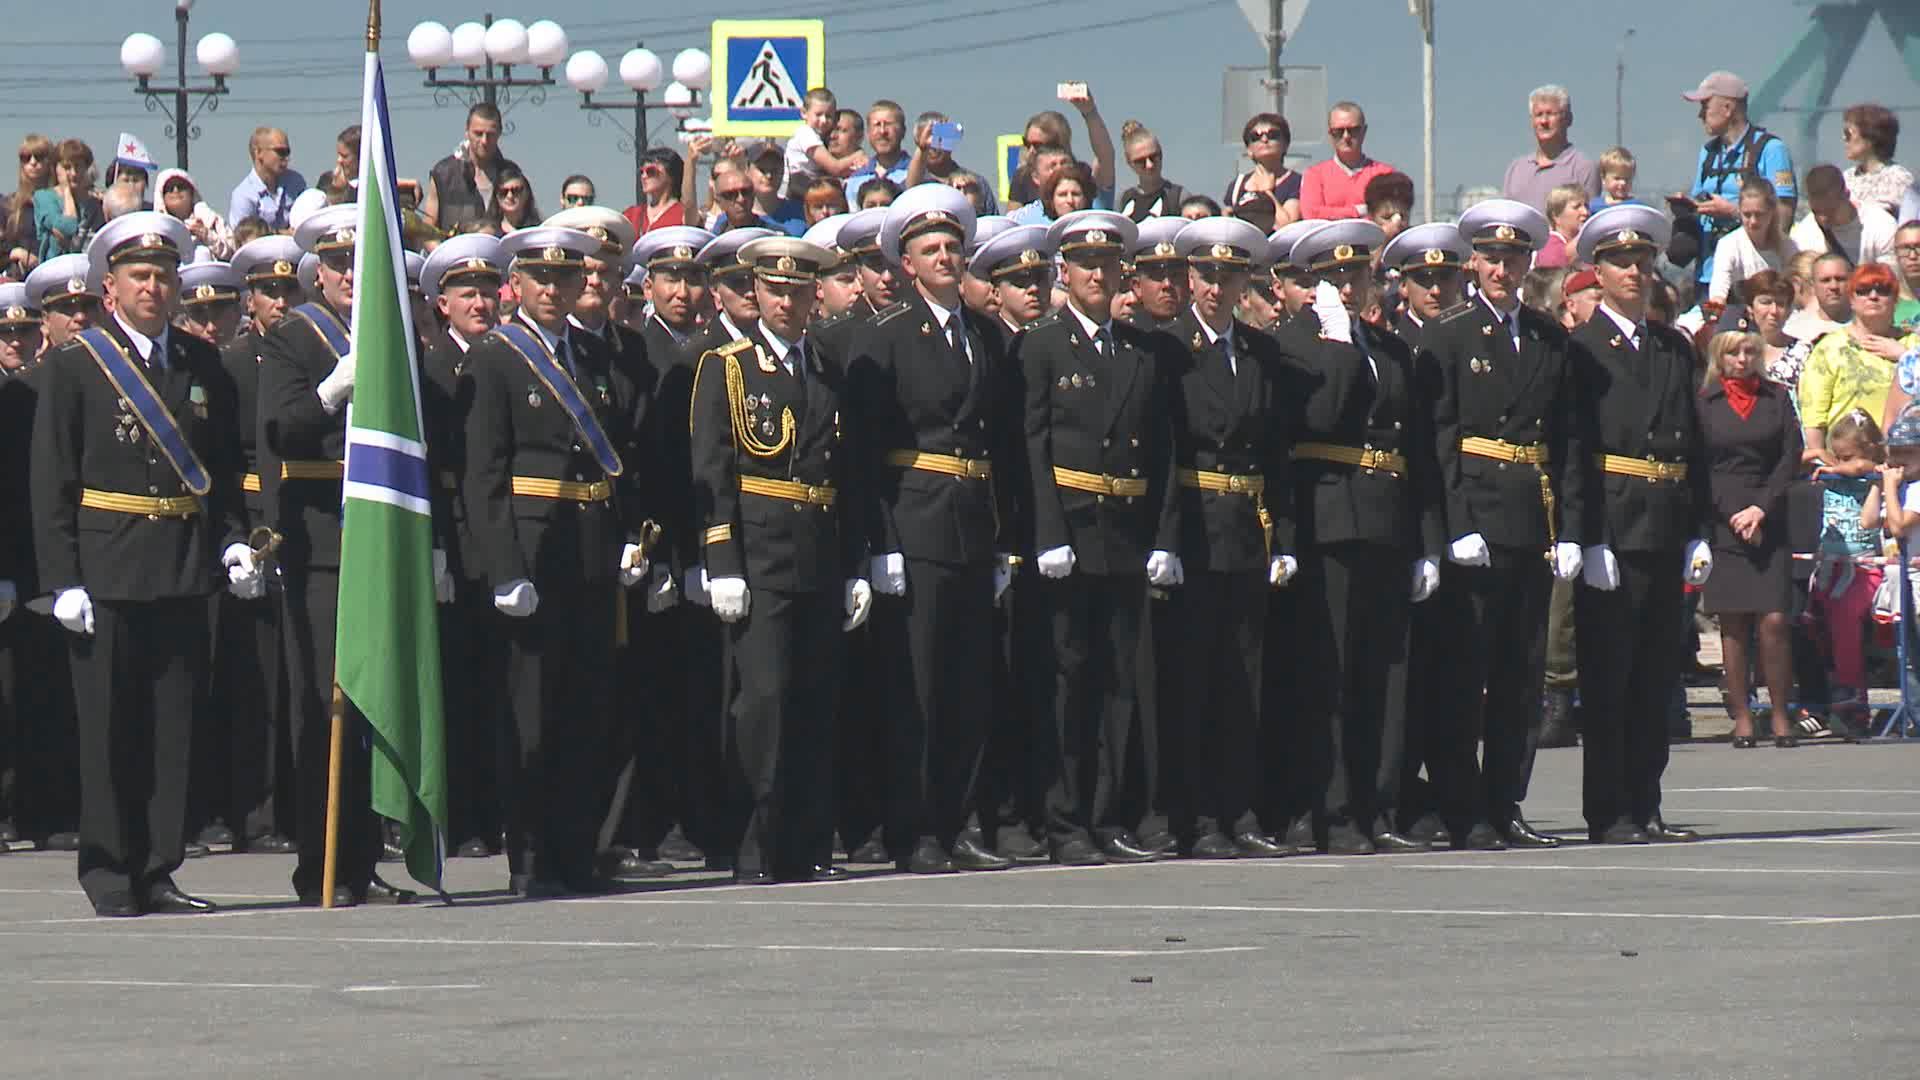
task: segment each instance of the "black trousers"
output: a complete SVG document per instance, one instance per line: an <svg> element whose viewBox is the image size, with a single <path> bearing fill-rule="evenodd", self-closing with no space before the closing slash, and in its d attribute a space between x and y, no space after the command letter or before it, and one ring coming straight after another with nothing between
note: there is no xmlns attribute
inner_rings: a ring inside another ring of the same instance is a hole
<svg viewBox="0 0 1920 1080"><path fill-rule="evenodd" d="M1669 758L1667 723L1669 701L1681 677L1687 628L1684 619L1683 550L1616 552L1621 584L1611 592L1581 586L1575 591L1576 637L1583 707L1583 813L1591 831L1600 831L1625 818L1644 826L1661 807L1660 780Z"/></svg>
<svg viewBox="0 0 1920 1080"><path fill-rule="evenodd" d="M732 834L726 802L725 725L726 704L730 699L725 627L709 607L683 604L682 624L685 648L682 654L685 697L682 737L686 753L681 764L685 771L682 826L688 839L709 854L731 855L738 838Z"/></svg>
<svg viewBox="0 0 1920 1080"><path fill-rule="evenodd" d="M1216 831L1231 835L1261 829L1253 808L1257 778L1268 582L1264 570L1244 572L1193 572L1170 593L1159 629L1166 634L1160 649L1174 653L1180 711L1178 728L1162 730L1162 763L1175 758L1182 769L1167 786L1178 795L1169 800L1170 825L1184 843Z"/></svg>
<svg viewBox="0 0 1920 1080"><path fill-rule="evenodd" d="M0 818L12 821L23 838L42 838L51 833L76 830L80 814L80 798L74 779L77 773L77 727L75 721L74 682L70 666L68 632L51 618L31 613L21 606L0 627L0 797L5 801Z"/></svg>
<svg viewBox="0 0 1920 1080"><path fill-rule="evenodd" d="M243 601L222 590L210 600L213 644L211 686L195 735L189 818L190 833L222 818L242 841L292 829L295 816L291 785L281 785L282 778L292 774L283 655L280 639L282 593L277 580L264 597Z"/></svg>
<svg viewBox="0 0 1920 1080"><path fill-rule="evenodd" d="M1052 721L1048 706L1052 676L1047 643L1050 633L1042 597L1041 577L1029 564L1016 571L1015 579L994 610L991 716L974 803L986 840L992 845L1000 828L1031 828L1042 822L1047 756L1043 751Z"/></svg>
<svg viewBox="0 0 1920 1080"><path fill-rule="evenodd" d="M95 633L68 635L77 713L81 802L78 877L84 891L97 905L108 892L129 892L141 900L153 888L167 884L183 860L187 791L194 720L205 696L210 656L207 597L190 597L140 603L93 599Z"/></svg>
<svg viewBox="0 0 1920 1080"><path fill-rule="evenodd" d="M686 655L693 644L689 631L692 608L684 600L661 612L647 613L644 602L650 584L636 587L629 595L629 646L618 654L617 698L614 738L620 743L619 758L628 763L630 775L624 805L615 808L613 843L652 853L676 822L690 835L688 800L696 778L688 767L693 758L692 729L687 711L690 687L686 677ZM704 730L712 732L715 726L710 719Z"/></svg>
<svg viewBox="0 0 1920 1080"><path fill-rule="evenodd" d="M929 837L948 850L967 823L987 730L992 688L990 678L993 639L992 564L952 565L907 557L907 593L886 606L887 620L877 632L901 634L909 660L894 688L896 694L886 734L887 845L897 860L905 860L919 841Z"/></svg>
<svg viewBox="0 0 1920 1080"><path fill-rule="evenodd" d="M1489 567L1469 567L1450 563L1442 569L1442 602L1457 621L1438 644L1444 676L1427 696L1432 727L1424 744L1438 810L1454 826L1468 827L1477 822L1505 823L1525 800L1541 728L1547 613L1554 576L1537 549L1494 547ZM1477 732L1485 748L1478 762L1473 749Z"/></svg>
<svg viewBox="0 0 1920 1080"><path fill-rule="evenodd" d="M1050 613L1053 674L1051 709L1053 719L1051 777L1046 802L1046 830L1053 843L1091 839L1095 830L1131 829L1133 824L1118 817L1114 794L1123 774L1134 723L1137 688L1133 666L1138 658L1140 627L1148 590L1144 574L1096 575L1076 572L1063 579L1042 579L1042 593Z"/></svg>
<svg viewBox="0 0 1920 1080"><path fill-rule="evenodd" d="M497 844L505 828L498 784L499 746L509 713L505 648L499 633L499 616L492 604L491 589L480 580L456 580L454 602L438 607L443 692L449 844L458 845L476 837Z"/></svg>
<svg viewBox="0 0 1920 1080"><path fill-rule="evenodd" d="M592 878L599 837L621 762L614 758L611 731L614 682L614 584L600 583L551 585L541 592L538 610L526 618L494 617L508 651L507 673L511 722L504 726L500 769L509 873L547 881L578 883Z"/></svg>
<svg viewBox="0 0 1920 1080"><path fill-rule="evenodd" d="M893 686L907 662L904 645L897 637L882 641L879 626L887 626L889 635L897 632L902 619L893 609L899 600L875 593L868 623L843 636L842 648L850 683L857 672L862 691L840 694L835 729L835 822L842 842L849 853L882 830L888 813L887 748L889 719L901 694Z"/></svg>
<svg viewBox="0 0 1920 1080"><path fill-rule="evenodd" d="M298 894L315 894L322 888L323 880L331 738L331 705L334 686L339 575L337 568L286 568L283 634L295 773L298 858L291 882ZM362 892L370 882L382 851L380 820L371 808L370 769L370 729L364 716L349 702L345 706L337 848L337 885Z"/></svg>
<svg viewBox="0 0 1920 1080"><path fill-rule="evenodd" d="M1255 808L1261 820L1276 832L1312 812L1316 798L1308 765L1306 725L1315 713L1304 687L1317 686L1324 673L1312 670L1300 647L1303 642L1324 633L1323 623L1307 624L1307 612L1314 606L1297 576L1285 588L1266 591L1266 627L1263 645L1261 716L1257 738L1259 773L1255 794Z"/></svg>
<svg viewBox="0 0 1920 1080"><path fill-rule="evenodd" d="M1181 658L1171 606L1175 589L1149 586L1147 603L1143 606L1139 644L1134 664L1136 693L1135 730L1115 796L1115 818L1136 825L1136 831L1143 836L1169 827L1171 809L1182 785L1178 740L1188 705L1182 698L1183 684L1177 668Z"/></svg>
<svg viewBox="0 0 1920 1080"><path fill-rule="evenodd" d="M1381 777L1399 774L1403 754L1402 711L1388 708L1391 666L1406 661L1412 556L1395 547L1358 542L1305 548L1298 579L1288 587L1302 591L1301 653L1308 662L1300 688L1311 712L1304 726L1305 773L1316 812L1326 825L1350 825L1369 831L1386 807L1379 806Z"/></svg>
<svg viewBox="0 0 1920 1080"><path fill-rule="evenodd" d="M749 615L726 626L731 690L724 726L730 789L728 832L735 837L736 869L765 872L784 878L808 878L814 865L825 865L831 858L833 807L833 725L841 683L843 602L838 592L795 593L756 588L751 594ZM855 694L871 692L856 673L846 689Z"/></svg>

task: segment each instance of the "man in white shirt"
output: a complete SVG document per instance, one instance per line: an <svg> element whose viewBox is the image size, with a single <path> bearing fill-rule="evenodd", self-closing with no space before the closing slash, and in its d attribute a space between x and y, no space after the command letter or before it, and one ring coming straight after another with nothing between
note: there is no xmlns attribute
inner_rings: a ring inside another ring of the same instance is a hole
<svg viewBox="0 0 1920 1080"><path fill-rule="evenodd" d="M1833 165L1820 165L1808 171L1804 186L1810 213L1795 224L1788 237L1795 251L1831 251L1844 255L1856 266L1873 260L1896 266L1893 239L1898 223L1878 205L1856 206L1849 200L1842 172Z"/></svg>

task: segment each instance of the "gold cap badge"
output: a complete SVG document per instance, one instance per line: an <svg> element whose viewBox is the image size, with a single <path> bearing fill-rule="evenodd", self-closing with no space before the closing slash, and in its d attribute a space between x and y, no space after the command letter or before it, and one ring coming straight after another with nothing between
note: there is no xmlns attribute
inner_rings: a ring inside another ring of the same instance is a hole
<svg viewBox="0 0 1920 1080"><path fill-rule="evenodd" d="M1211 246L1210 251L1212 258L1222 260L1234 258L1237 254L1235 249L1230 245L1223 243L1217 243Z"/></svg>
<svg viewBox="0 0 1920 1080"><path fill-rule="evenodd" d="M1425 252L1423 257L1425 264L1431 266L1443 264L1447 257L1446 252L1440 249L1430 249Z"/></svg>
<svg viewBox="0 0 1920 1080"><path fill-rule="evenodd" d="M84 278L75 277L67 280L66 285L66 292L70 294L84 294L87 290L87 284Z"/></svg>
<svg viewBox="0 0 1920 1080"><path fill-rule="evenodd" d="M1505 224L1501 224L1495 228L1494 233L1495 238L1502 241L1512 241L1517 239L1517 232L1511 225Z"/></svg>
<svg viewBox="0 0 1920 1080"><path fill-rule="evenodd" d="M566 261L569 253L566 249L558 246L550 246L541 251L540 258L547 261Z"/></svg>
<svg viewBox="0 0 1920 1080"><path fill-rule="evenodd" d="M7 308L5 312L6 319L10 321L18 321L26 319L28 315L27 309L21 306L14 305Z"/></svg>
<svg viewBox="0 0 1920 1080"><path fill-rule="evenodd" d="M1177 250L1172 243L1163 241L1156 244L1152 251L1153 256L1165 258L1177 256Z"/></svg>
<svg viewBox="0 0 1920 1080"><path fill-rule="evenodd" d="M1617 239L1618 243L1629 244L1637 243L1642 240L1642 236L1635 229L1625 229L1618 234Z"/></svg>
<svg viewBox="0 0 1920 1080"><path fill-rule="evenodd" d="M209 300L214 299L217 295L217 291L215 287L209 284L202 284L195 287L194 296L195 300Z"/></svg>
<svg viewBox="0 0 1920 1080"><path fill-rule="evenodd" d="M1108 235L1105 230L1098 229L1095 229L1085 232L1085 242L1091 244L1104 244L1108 242Z"/></svg>
<svg viewBox="0 0 1920 1080"><path fill-rule="evenodd" d="M798 267L798 263L792 256L782 255L775 261L775 269L780 272L787 273L794 272Z"/></svg>
<svg viewBox="0 0 1920 1080"><path fill-rule="evenodd" d="M677 245L670 249L669 256L674 259L679 260L691 260L694 256L693 250L690 246L684 245Z"/></svg>
<svg viewBox="0 0 1920 1080"><path fill-rule="evenodd" d="M1340 244L1335 247L1333 251L1333 257L1337 260L1345 260L1352 259L1355 255L1355 250L1352 245L1344 244Z"/></svg>
<svg viewBox="0 0 1920 1080"><path fill-rule="evenodd" d="M272 265L272 274L280 276L293 276L295 273L295 267L293 263L287 260L276 260Z"/></svg>

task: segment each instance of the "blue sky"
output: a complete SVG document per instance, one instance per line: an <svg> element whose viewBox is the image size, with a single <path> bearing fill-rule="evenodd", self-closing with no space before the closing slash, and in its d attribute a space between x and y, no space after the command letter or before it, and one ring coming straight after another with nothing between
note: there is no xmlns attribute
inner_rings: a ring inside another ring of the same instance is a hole
<svg viewBox="0 0 1920 1080"><path fill-rule="evenodd" d="M546 0L540 5L497 5L497 17L553 18L567 28L574 48L595 48L613 63L639 39L661 54L708 44L705 23L715 17L825 17L829 83L847 105L894 97L910 112L944 109L969 129L961 160L989 172L993 134L1016 131L1030 113L1052 106L1057 81L1087 80L1114 132L1126 118L1138 118L1161 135L1171 179L1217 195L1234 172L1239 148L1221 141L1221 68L1264 63L1265 52L1233 0L1059 0L1043 5L1004 0L826 0L791 8L722 1L685 15L605 0ZM1442 197L1462 185L1497 183L1506 162L1529 147L1524 95L1541 82L1564 83L1576 100L1575 141L1593 156L1613 142L1616 49L1624 28L1633 27L1624 96L1626 141L1641 161L1642 191L1684 186L1702 137L1691 108L1677 96L1709 69L1726 66L1758 85L1806 29L1810 5L1802 0L1674 3L1670 0L1612 0L1606 22L1561 5L1513 0L1438 0L1436 185ZM195 175L219 205L246 169L245 142L254 125L268 122L290 131L295 167L311 177L330 166L333 133L357 119L365 6L357 0L198 0L191 38L219 29L237 38L242 57L232 94L198 120L204 133L190 148ZM85 138L103 155L122 129L141 136L164 167L175 156L160 115L144 111L117 63L124 34L145 29L173 46L172 0L87 0L85 19L41 19L12 27L0 50L0 138L12 143L28 130ZM1330 97L1362 101L1370 118L1369 151L1420 180L1421 64L1418 29L1402 0L1317 0L1286 47L1286 61L1327 67ZM591 127L575 93L561 84L540 105L516 105L506 152L532 171L542 208L554 209L561 179L576 170L594 176L609 203L630 196L630 165L611 126ZM437 106L404 53L405 32L423 18L452 25L485 11L436 0L388 0L384 51L402 175L420 176L457 141L462 110ZM1877 21L1838 89L1836 105L1865 100L1920 107L1920 95ZM1795 144L1798 167L1838 158L1838 117L1828 117L1811 146ZM1900 114L1910 130L1901 160L1920 162L1920 110ZM1299 143L1325 120L1289 112ZM1768 125L1798 139L1797 125L1780 116Z"/></svg>

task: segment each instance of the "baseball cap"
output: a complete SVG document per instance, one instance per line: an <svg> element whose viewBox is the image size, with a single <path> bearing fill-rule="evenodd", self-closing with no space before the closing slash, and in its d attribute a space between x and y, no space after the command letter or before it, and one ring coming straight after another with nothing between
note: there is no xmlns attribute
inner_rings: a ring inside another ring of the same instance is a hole
<svg viewBox="0 0 1920 1080"><path fill-rule="evenodd" d="M1712 97L1722 97L1740 99L1746 99L1749 95L1748 84L1738 76L1726 70L1716 70L1703 78L1696 90L1682 95L1684 99L1693 102L1703 102Z"/></svg>

